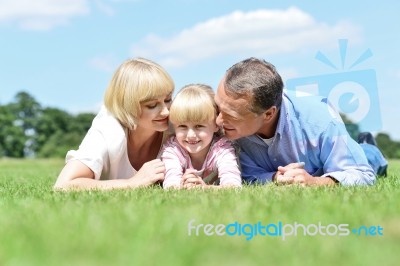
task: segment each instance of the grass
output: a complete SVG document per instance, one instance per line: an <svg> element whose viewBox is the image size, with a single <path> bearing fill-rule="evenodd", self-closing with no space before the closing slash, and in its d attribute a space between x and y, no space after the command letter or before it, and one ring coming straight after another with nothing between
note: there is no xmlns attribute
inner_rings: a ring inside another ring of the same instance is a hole
<svg viewBox="0 0 400 266"><path fill-rule="evenodd" d="M63 164L62 160L18 160L2 159L0 163L0 265L237 265L256 265L260 264L279 265L398 265L400 242L400 161L390 161L388 178L379 178L376 186L366 187L303 188L295 186L271 186L245 187L240 191L164 191L159 188L150 188L127 191L117 191L101 192L97 191L64 193L52 191L52 186ZM271 223L295 224L348 224L350 229L362 226L382 226L384 236L371 236L362 231L360 236L351 233L347 236L314 236L306 235L289 236L284 240L278 236L255 236L250 240L246 240L246 236L206 236L203 232L196 236L194 231L188 236L188 222L194 218L194 225L205 224L256 223L260 220L263 225Z"/></svg>

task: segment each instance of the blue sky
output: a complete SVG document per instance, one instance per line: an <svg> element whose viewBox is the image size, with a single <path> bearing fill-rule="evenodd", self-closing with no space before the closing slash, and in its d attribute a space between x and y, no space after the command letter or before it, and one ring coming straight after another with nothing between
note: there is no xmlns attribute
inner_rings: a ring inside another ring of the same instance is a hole
<svg viewBox="0 0 400 266"><path fill-rule="evenodd" d="M188 83L206 83L215 88L227 68L239 61L251 56L263 58L275 65L285 81L296 78L334 74L341 75L345 72L372 69L376 75L376 93L371 96L370 105L375 106L374 115L378 114L382 124L378 131L387 132L393 139L400 140L400 125L395 118L399 113L400 84L400 38L398 26L400 22L400 2L393 0L383 0L378 3L365 1L299 1L175 0L34 0L0 0L0 105L10 102L18 91L27 91L43 105L60 108L72 113L88 111L96 112L101 104L104 92L116 67L126 59L139 56L151 59L165 67L175 81L177 91ZM338 39L347 39L347 51L343 60L339 54ZM369 49L371 56L353 68L348 67ZM326 56L337 69L315 59L317 51ZM358 105L366 104L363 99L359 99Z"/></svg>

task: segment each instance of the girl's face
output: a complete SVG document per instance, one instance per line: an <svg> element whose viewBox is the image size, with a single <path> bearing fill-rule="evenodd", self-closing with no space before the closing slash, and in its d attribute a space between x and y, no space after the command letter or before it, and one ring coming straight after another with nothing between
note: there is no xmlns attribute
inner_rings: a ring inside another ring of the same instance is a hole
<svg viewBox="0 0 400 266"><path fill-rule="evenodd" d="M215 122L215 118L214 120L199 122L188 122L174 125L176 137L177 140L182 147L191 154L196 154L202 151L207 153L213 138L214 133L218 131L218 128Z"/></svg>
<svg viewBox="0 0 400 266"><path fill-rule="evenodd" d="M152 129L156 131L164 131L168 129L169 118L169 110L171 105L172 99L172 93L161 96L157 98L148 100L141 103L141 114L138 119L137 124L138 128Z"/></svg>

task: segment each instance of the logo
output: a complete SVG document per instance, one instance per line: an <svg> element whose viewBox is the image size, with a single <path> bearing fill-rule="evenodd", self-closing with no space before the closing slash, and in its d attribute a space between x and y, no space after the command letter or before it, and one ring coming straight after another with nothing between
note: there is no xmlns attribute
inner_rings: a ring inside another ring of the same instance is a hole
<svg viewBox="0 0 400 266"><path fill-rule="evenodd" d="M333 236L348 236L352 234L356 236L383 236L383 229L380 225L374 226L366 226L364 225L351 228L349 224L329 224L325 225L320 222L316 224L304 224L296 222L289 224L284 223L280 221L276 223L264 223L260 221L254 224L248 223L242 224L237 221L227 224L195 224L196 220L193 219L188 222L188 236L198 236L202 235L209 236L225 236L234 237L232 236L244 237L247 241L251 240L255 237L279 237L283 240L285 240L289 237L298 236L317 236L317 235L326 237Z"/></svg>
<svg viewBox="0 0 400 266"><path fill-rule="evenodd" d="M286 83L288 94L297 97L305 97L311 95L325 96L337 111L344 114L355 123L360 125L363 131L376 131L380 130L382 126L378 92L375 69L356 70L353 72L352 68L363 62L372 56L372 52L369 48L357 58L345 71L348 40L344 39L338 40L341 62L341 70L336 73L290 79ZM336 70L339 68L319 50L314 58Z"/></svg>

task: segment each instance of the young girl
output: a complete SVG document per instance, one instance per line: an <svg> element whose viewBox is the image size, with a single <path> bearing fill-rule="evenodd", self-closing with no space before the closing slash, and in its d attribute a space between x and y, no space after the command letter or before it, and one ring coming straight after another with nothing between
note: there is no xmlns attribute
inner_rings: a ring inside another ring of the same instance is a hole
<svg viewBox="0 0 400 266"><path fill-rule="evenodd" d="M161 158L165 164L166 171L163 186L165 189L172 188L190 188L197 187L206 188L218 186L223 187L241 187L241 177L234 148L229 140L221 136L220 130L216 124L217 107L214 101L214 94L212 90L209 86L201 84L192 84L184 87L176 96L171 106L170 113L170 120L174 127L175 131L175 135L168 140L164 146Z"/></svg>

